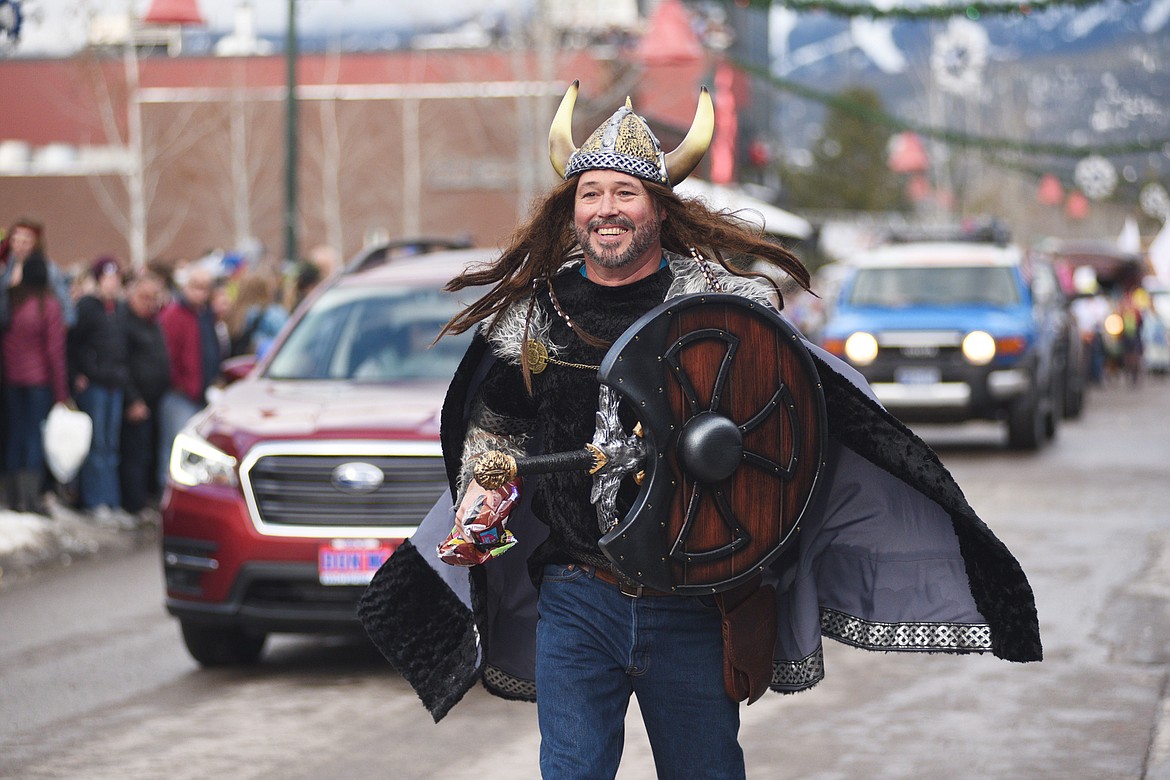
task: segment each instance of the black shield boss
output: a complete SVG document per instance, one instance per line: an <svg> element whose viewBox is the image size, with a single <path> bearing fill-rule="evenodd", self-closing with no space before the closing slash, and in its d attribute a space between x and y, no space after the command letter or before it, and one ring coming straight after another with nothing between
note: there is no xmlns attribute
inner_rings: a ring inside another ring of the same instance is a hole
<svg viewBox="0 0 1170 780"><path fill-rule="evenodd" d="M624 406L634 412L640 422L646 451L638 493L629 511L600 540L600 548L623 575L647 587L687 595L720 592L753 576L792 543L818 481L825 447L825 405L814 361L794 329L771 308L731 294L708 293L674 298L653 309L628 329L609 350L598 374L602 382L617 392Z"/></svg>

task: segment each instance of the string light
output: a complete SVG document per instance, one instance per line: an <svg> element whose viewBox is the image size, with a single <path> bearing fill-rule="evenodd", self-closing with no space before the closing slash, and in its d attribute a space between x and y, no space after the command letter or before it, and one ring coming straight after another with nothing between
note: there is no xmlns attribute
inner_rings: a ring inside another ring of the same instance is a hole
<svg viewBox="0 0 1170 780"><path fill-rule="evenodd" d="M862 120L887 127L895 131L908 131L949 144L973 149L991 156L990 162L1001 167L1014 168L1040 179L1043 173L1022 162L1018 155L1029 155L1083 159L1087 156L1106 157L1160 152L1170 157L1170 138L1154 139L1143 136L1135 141L1080 145L977 135L947 128L933 127L910 121L884 111L864 106L839 95L821 91L776 75L764 68L733 59L737 68L769 83L778 90L850 113ZM776 6L799 12L822 13L836 16L922 20L960 18L976 21L988 16L1017 15L1028 17L1055 8L1078 9L1101 5L1104 0L1045 0L1041 2L1014 0L945 4L928 6L879 8L869 3L832 0L732 0L738 5L766 9Z"/></svg>
<svg viewBox="0 0 1170 780"><path fill-rule="evenodd" d="M946 4L935 6L879 8L867 3L855 2L839 2L835 0L732 0L737 6L767 9L776 6L800 12L816 12L848 17L919 19L942 19L962 15L972 20L978 20L985 16L1022 14L1027 15L1052 8L1082 8L1099 5L1102 0L1050 0L1022 3L1018 0L1003 0L958 4Z"/></svg>
<svg viewBox="0 0 1170 780"><path fill-rule="evenodd" d="M1080 158L1093 154L1105 157L1162 151L1170 153L1170 138L1151 139L1147 138L1125 142L1079 145L1047 141L1032 141L979 135L946 128L934 127L910 121L887 112L870 108L833 93L825 92L773 74L764 68L733 58L729 61L743 72L766 81L776 89L853 114L863 120L899 131L907 130L954 145L989 150L1010 151L1030 154Z"/></svg>

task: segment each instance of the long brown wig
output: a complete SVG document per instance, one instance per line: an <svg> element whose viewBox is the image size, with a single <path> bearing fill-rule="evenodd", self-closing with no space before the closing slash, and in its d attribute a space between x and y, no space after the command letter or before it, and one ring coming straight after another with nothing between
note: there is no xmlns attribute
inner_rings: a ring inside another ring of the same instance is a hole
<svg viewBox="0 0 1170 780"><path fill-rule="evenodd" d="M504 251L495 262L466 270L447 284L445 290L455 291L470 287L491 285L489 292L460 312L445 325L440 335L463 332L528 296L536 283L551 276L572 256L580 253L573 227L574 209L577 181L575 177L559 184L535 204L529 219L518 227L507 240ZM766 237L760 229L729 212L712 210L699 200L679 198L670 188L652 182L642 181L653 200L664 209L665 217L661 230L661 241L665 249L685 256L694 247L721 264L730 273L770 280L767 276L745 270L749 259L763 261L786 273L796 284L807 290L810 283L809 272L794 253Z"/></svg>

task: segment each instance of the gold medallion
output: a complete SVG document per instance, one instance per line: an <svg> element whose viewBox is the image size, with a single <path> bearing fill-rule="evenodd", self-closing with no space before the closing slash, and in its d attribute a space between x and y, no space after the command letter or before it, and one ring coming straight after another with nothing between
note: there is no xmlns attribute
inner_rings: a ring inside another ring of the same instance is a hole
<svg viewBox="0 0 1170 780"><path fill-rule="evenodd" d="M541 374L545 369L549 361L548 351L546 347L542 342L530 339L526 341L526 351L529 370L534 374Z"/></svg>

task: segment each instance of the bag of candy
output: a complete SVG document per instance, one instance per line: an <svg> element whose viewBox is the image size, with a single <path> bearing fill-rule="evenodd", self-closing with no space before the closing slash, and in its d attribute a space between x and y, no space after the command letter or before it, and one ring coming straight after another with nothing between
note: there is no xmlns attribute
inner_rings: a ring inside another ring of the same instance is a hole
<svg viewBox="0 0 1170 780"><path fill-rule="evenodd" d="M445 541L438 546L438 554L441 560L451 565L462 566L480 565L510 549L516 542L514 535L507 527L507 518L520 496L521 480L517 479L493 490L484 489L475 482L471 483L457 511L455 525Z"/></svg>

